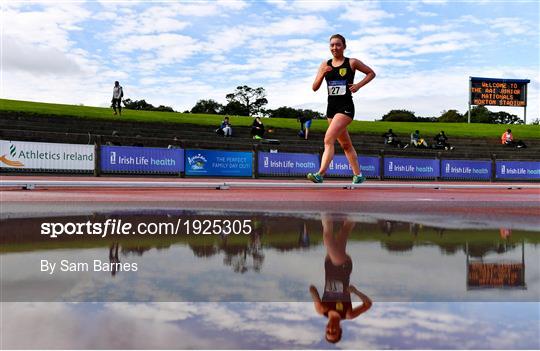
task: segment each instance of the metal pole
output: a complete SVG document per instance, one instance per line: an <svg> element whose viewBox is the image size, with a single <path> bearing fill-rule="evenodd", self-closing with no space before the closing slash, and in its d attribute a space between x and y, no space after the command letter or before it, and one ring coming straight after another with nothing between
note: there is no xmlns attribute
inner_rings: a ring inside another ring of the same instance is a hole
<svg viewBox="0 0 540 351"><path fill-rule="evenodd" d="M526 115L527 99L527 84L525 84L524 87L525 93L525 97L524 95L525 99L524 112L524 123L526 126Z"/></svg>
<svg viewBox="0 0 540 351"><path fill-rule="evenodd" d="M522 239L522 268L523 266L522 273L522 279L524 287L526 285L525 280L525 260L524 243L524 239Z"/></svg>
<svg viewBox="0 0 540 351"><path fill-rule="evenodd" d="M468 112L468 123L471 123L471 103L472 85L472 81L470 76L469 79L469 95Z"/></svg>

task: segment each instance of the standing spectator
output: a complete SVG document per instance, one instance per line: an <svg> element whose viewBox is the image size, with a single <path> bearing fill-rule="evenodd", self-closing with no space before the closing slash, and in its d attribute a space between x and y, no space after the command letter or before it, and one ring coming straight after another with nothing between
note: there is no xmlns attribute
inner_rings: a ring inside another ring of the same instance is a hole
<svg viewBox="0 0 540 351"><path fill-rule="evenodd" d="M301 117L301 121L304 133L304 139L307 140L308 140L309 134L309 130L311 126L312 122L312 117L310 116L306 116L302 118Z"/></svg>
<svg viewBox="0 0 540 351"><path fill-rule="evenodd" d="M302 138L306 137L305 136L304 125L305 121L305 117L302 115L301 115L297 117L297 121L299 121L300 125L300 129L298 133L298 136Z"/></svg>
<svg viewBox="0 0 540 351"><path fill-rule="evenodd" d="M121 100L123 96L123 89L120 85L118 81L115 81L113 91L112 103L112 107L114 111L114 115L117 115L117 109L115 108L118 108L118 114L121 115Z"/></svg>
<svg viewBox="0 0 540 351"><path fill-rule="evenodd" d="M453 150L455 148L447 142L448 139L444 132L445 131L442 131L434 137L435 145L434 143L434 148L441 149L449 150Z"/></svg>
<svg viewBox="0 0 540 351"><path fill-rule="evenodd" d="M216 131L216 132L218 135L222 135L225 137L231 137L232 135L232 129L230 121L229 123L229 118L227 115L222 122L220 126Z"/></svg>
<svg viewBox="0 0 540 351"><path fill-rule="evenodd" d="M428 145L424 139L420 137L420 133L419 130L414 131L416 132L411 133L410 143L416 147L419 148L426 148L429 146Z"/></svg>
<svg viewBox="0 0 540 351"><path fill-rule="evenodd" d="M255 139L262 139L264 138L265 128L259 116L254 119L251 129L251 134L254 140Z"/></svg>
<svg viewBox="0 0 540 351"><path fill-rule="evenodd" d="M407 148L408 144L403 145L401 141L398 139L396 134L394 134L392 129L389 129L388 132L387 132L382 135L384 139L384 143L388 145L390 145L401 148Z"/></svg>
<svg viewBox="0 0 540 351"><path fill-rule="evenodd" d="M516 142L514 141L513 136L511 129L507 129L507 130L501 137L501 142L503 145L515 147L520 148L526 148L526 146L524 142L520 140Z"/></svg>

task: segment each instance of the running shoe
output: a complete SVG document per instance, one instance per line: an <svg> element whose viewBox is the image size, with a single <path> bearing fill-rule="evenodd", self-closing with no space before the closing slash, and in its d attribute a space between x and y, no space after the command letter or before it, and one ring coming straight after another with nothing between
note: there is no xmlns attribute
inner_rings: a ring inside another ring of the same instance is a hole
<svg viewBox="0 0 540 351"><path fill-rule="evenodd" d="M307 176L308 179L315 183L323 183L323 176L318 173L308 173Z"/></svg>
<svg viewBox="0 0 540 351"><path fill-rule="evenodd" d="M353 177L352 184L360 184L364 182L365 182L366 178L365 176L361 175L354 175Z"/></svg>

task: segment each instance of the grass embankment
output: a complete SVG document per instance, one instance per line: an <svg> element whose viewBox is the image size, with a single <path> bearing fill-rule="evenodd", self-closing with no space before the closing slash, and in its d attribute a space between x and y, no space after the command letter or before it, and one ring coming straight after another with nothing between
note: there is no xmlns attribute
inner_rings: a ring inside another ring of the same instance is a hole
<svg viewBox="0 0 540 351"><path fill-rule="evenodd" d="M522 242L534 245L540 244L540 237L533 232L514 230L509 239L501 239L497 230L445 230L443 236L431 228L421 230L418 237L413 237L409 231L401 229L394 231L390 237L380 232L369 231L364 226L353 231L349 236L349 242L378 242L382 245L404 245L414 247L436 245L441 247L470 245L474 247L495 248L502 244L509 244L518 245ZM124 248L137 247L158 248L166 248L174 244L189 245L195 247L224 245L220 237L214 235L194 236L181 235L177 236L164 236L148 237L140 236L120 239L109 237L104 239L100 237L80 238L65 240L46 240L36 241L30 238L25 242L14 242L4 241L0 249L0 254L46 250L67 249L87 249L105 247L109 247L112 243L117 242ZM298 231L282 231L264 234L261 239L262 245L266 248L299 248L298 239ZM241 236L231 235L227 240L227 246L249 246L251 236ZM321 232L310 232L310 246L319 246L323 240Z"/></svg>
<svg viewBox="0 0 540 351"><path fill-rule="evenodd" d="M161 123L183 123L214 126L218 126L223 119L223 115L189 114L170 112L140 111L123 109L121 117L113 116L110 108L30 102L4 99L0 99L0 112L24 112L38 115L57 116L61 118L81 118L97 120ZM354 121L349 128L350 133L371 134L381 134L392 128L395 133L408 136L411 132L417 129L424 135L433 136L443 129L449 137L492 138L499 138L508 126L504 125L485 124L408 122L388 122ZM517 139L540 139L540 126L526 125L511 125L511 129ZM297 130L300 124L294 119L274 118L263 120L266 128L283 128ZM233 126L251 126L252 118L244 116L230 116ZM314 120L312 126L312 131L321 132L326 130L327 124L326 120Z"/></svg>

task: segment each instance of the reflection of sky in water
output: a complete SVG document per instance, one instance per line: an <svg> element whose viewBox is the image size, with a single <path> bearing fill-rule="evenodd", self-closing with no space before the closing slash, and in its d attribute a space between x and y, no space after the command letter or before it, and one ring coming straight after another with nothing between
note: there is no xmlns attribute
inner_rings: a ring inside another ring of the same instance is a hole
<svg viewBox="0 0 540 351"><path fill-rule="evenodd" d="M328 344L324 339L325 318L318 316L310 303L82 303L2 303L2 348L125 348L173 348L177 349L202 348L208 349L281 348L337 348L354 349L419 348L470 349L515 348L538 349L540 345L540 333L538 328L540 305L536 303L375 303L370 311L356 319L342 322L344 332L342 341L336 345Z"/></svg>
<svg viewBox="0 0 540 351"><path fill-rule="evenodd" d="M372 308L354 320L342 321L343 339L336 345L324 341L324 331L327 319L316 313L308 291L311 283L323 292L325 273L325 258L329 249L323 245L322 222L316 217L265 217L260 220L259 238L251 237L239 241L220 237L166 240L152 239L124 241L120 243L120 262L138 262L138 272L119 272L113 277L110 272L59 273L52 276L39 272L40 260L58 261L62 259L91 263L94 258L109 262L109 242L62 241L48 241L18 233L7 239L2 254L2 299L14 301L140 301L84 303L4 302L1 306L1 348L156 348L195 349L322 348L371 349L403 348L464 349L523 348L536 349L540 348L540 276L538 232L515 231L506 239L496 228L459 230L438 228L396 221L389 231L388 221L357 217L358 222L348 238L346 251L354 264L349 281L374 301ZM526 289L493 289L467 290L467 249L472 260L488 262L520 262L524 256ZM19 219L11 227L16 229L20 222L28 228L40 221ZM335 224L335 232L341 227L342 215ZM161 214L157 213L144 218L149 222ZM359 306L359 298L353 297L353 306ZM307 232L311 240L301 241ZM188 302L159 302L155 301L192 301Z"/></svg>
<svg viewBox="0 0 540 351"><path fill-rule="evenodd" d="M321 286L324 278L324 259L326 254L324 246L320 243L310 249L281 252L271 248L264 249L264 260L259 273L252 270L240 274L224 263L224 254L220 253L207 257L196 257L190 248L183 244L175 244L168 248L160 250L152 249L139 256L120 257L122 262L138 262L138 272L118 272L114 278L109 272L88 272L80 273L58 272L51 276L39 271L40 259L58 261L65 259L89 262L97 258L108 261L108 248L52 250L1 255L3 276L2 287L4 301L200 301L310 301L308 290L309 285ZM350 282L376 301L455 301L459 300L478 301L539 301L540 283L538 259L540 255L538 245L525 245L525 278L527 289L486 289L469 291L466 284L467 270L465 253L443 254L438 246L416 246L410 251L393 253L377 242L348 241L347 251L354 263ZM501 254L487 254L484 259L504 261L521 259L521 249L520 245Z"/></svg>

